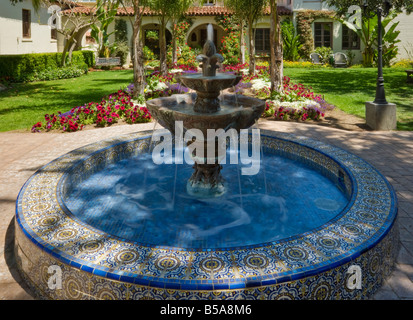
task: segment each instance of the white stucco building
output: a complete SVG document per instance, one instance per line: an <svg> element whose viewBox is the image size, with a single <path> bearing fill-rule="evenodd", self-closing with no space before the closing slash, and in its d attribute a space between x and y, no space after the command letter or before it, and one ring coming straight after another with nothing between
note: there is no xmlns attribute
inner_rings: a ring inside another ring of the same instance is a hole
<svg viewBox="0 0 413 320"><path fill-rule="evenodd" d="M31 0L24 0L13 5L9 0L4 0L0 2L0 55L33 53L54 52L58 52L58 39L59 35L50 28L47 23L50 16L45 8L40 9L38 12L33 8Z"/></svg>

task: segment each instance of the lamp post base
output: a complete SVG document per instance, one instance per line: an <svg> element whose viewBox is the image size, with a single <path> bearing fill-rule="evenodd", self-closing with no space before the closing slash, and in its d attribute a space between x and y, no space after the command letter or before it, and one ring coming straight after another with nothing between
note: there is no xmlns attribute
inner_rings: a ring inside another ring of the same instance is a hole
<svg viewBox="0 0 413 320"><path fill-rule="evenodd" d="M365 102L366 112L366 123L371 129L376 130L386 131L391 130L395 130L397 127L396 104L390 103L383 104L379 104L372 102Z"/></svg>

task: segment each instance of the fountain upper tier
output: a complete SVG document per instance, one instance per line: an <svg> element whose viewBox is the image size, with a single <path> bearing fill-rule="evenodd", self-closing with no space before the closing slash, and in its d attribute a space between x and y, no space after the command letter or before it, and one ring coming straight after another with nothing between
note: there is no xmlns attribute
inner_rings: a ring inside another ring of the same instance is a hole
<svg viewBox="0 0 413 320"><path fill-rule="evenodd" d="M197 55L197 61L199 61L202 69L202 74L184 74L177 77L178 81L183 85L197 92L197 98L193 106L194 111L201 113L213 113L220 110L220 103L218 97L222 90L236 85L241 80L241 76L234 75L230 74L216 73L216 69L218 68L218 64L223 62L224 58L220 54L216 53L216 49L214 44L211 40L207 40L203 48L203 54Z"/></svg>

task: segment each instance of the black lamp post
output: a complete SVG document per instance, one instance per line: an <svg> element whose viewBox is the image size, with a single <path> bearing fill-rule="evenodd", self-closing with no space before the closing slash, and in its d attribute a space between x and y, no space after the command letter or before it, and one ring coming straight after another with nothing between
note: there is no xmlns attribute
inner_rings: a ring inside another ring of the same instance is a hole
<svg viewBox="0 0 413 320"><path fill-rule="evenodd" d="M382 6L379 6L376 13L378 18L378 58L377 62L378 66L378 73L375 99L373 102L377 104L388 104L385 97L384 80L383 75L382 46L382 27L381 18L388 15L392 5L390 0L385 0ZM373 15L374 17L374 12L368 12L368 7L367 0L364 0L363 5L364 13L368 15Z"/></svg>

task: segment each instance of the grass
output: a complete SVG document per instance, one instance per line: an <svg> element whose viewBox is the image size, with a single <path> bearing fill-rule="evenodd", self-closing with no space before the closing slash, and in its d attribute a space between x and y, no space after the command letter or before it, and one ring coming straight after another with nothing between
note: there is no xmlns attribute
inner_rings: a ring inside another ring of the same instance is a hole
<svg viewBox="0 0 413 320"><path fill-rule="evenodd" d="M29 129L39 121L44 121L44 115L49 114L68 111L72 108L78 106L94 101L99 101L105 96L127 86L133 80L133 74L131 70L121 70L119 71L108 71L90 72L77 78L26 83L13 84L12 89L0 92L0 131L20 130Z"/></svg>
<svg viewBox="0 0 413 320"><path fill-rule="evenodd" d="M377 68L324 69L284 68L284 74L292 79L293 82L300 82L307 86L311 86L314 92L324 95L325 99L347 113L359 116L365 119L365 101L374 101L376 92L377 72ZM397 126L398 130L413 130L413 85L406 83L406 72L402 69L385 68L383 71L384 82L385 86L386 100L397 105Z"/></svg>

